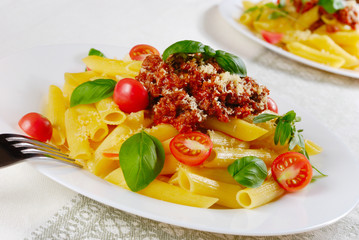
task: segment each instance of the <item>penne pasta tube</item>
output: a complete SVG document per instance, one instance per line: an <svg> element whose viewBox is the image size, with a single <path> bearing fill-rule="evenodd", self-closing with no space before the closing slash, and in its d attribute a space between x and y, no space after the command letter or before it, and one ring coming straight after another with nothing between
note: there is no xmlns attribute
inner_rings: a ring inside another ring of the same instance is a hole
<svg viewBox="0 0 359 240"><path fill-rule="evenodd" d="M76 159L88 160L91 159L93 150L90 147L88 134L82 123L78 121L79 115L80 114L76 111L76 107L66 109L65 116L65 121L67 141L69 148L70 153L69 154L70 157Z"/></svg>
<svg viewBox="0 0 359 240"><path fill-rule="evenodd" d="M208 130L208 132L207 132L212 142L214 147L224 146L225 147L230 147L249 148L250 144L247 142L238 140L238 139L231 137L230 136L218 131Z"/></svg>
<svg viewBox="0 0 359 240"><path fill-rule="evenodd" d="M256 125L245 121L241 119L236 119L232 118L229 122L222 122L214 118L209 118L204 123L205 127L211 129L215 130L220 131L233 137L244 141L251 141L263 135L268 132L267 130Z"/></svg>
<svg viewBox="0 0 359 240"><path fill-rule="evenodd" d="M213 197L204 196L192 193L186 190L168 183L156 179L147 186L147 187L139 191L140 194L161 200L178 204L195 207L204 208L208 208L214 204L219 200ZM106 180L121 187L129 190L123 175L121 168L118 168L105 177L105 181Z"/></svg>
<svg viewBox="0 0 359 240"><path fill-rule="evenodd" d="M214 180L219 181L230 184L238 184L230 174L226 168L212 168L198 167L182 166L182 168L185 168L192 173Z"/></svg>
<svg viewBox="0 0 359 240"><path fill-rule="evenodd" d="M351 67L359 64L359 60L354 56L353 56L347 52L341 47L337 44L329 37L324 35L312 34L304 43L310 46L319 50L321 49L325 49L325 51L334 55L341 57L345 60L345 64L341 67L347 68Z"/></svg>
<svg viewBox="0 0 359 240"><path fill-rule="evenodd" d="M162 142L175 136L179 133L176 128L169 124L160 124L150 128L144 129L145 132L155 137Z"/></svg>
<svg viewBox="0 0 359 240"><path fill-rule="evenodd" d="M211 168L226 168L231 164L237 159L247 156L255 156L261 159L265 162L267 166L269 166L277 155L277 154L268 150L264 149L252 149L230 148L226 148L222 147L224 148L213 148L210 156L203 164L204 167Z"/></svg>
<svg viewBox="0 0 359 240"><path fill-rule="evenodd" d="M246 188L238 192L236 198L240 206L244 208L250 209L258 207L268 203L278 198L284 194L285 190L279 186L277 182L272 178L266 180L262 185L257 188Z"/></svg>
<svg viewBox="0 0 359 240"><path fill-rule="evenodd" d="M299 30L304 30L308 29L311 25L320 19L319 12L319 6L315 6L308 11L300 15L296 20L295 24L295 28Z"/></svg>
<svg viewBox="0 0 359 240"><path fill-rule="evenodd" d="M49 90L48 101L45 115L46 115L49 120L52 124L53 130L51 141L54 145L59 146L61 146L65 144L66 140L65 117L66 105L65 99L61 90L61 89L54 85L50 85Z"/></svg>
<svg viewBox="0 0 359 240"><path fill-rule="evenodd" d="M126 118L126 114L119 109L118 105L114 102L112 98L111 97L102 100L96 103L95 104L97 110L100 115L103 122L110 125L118 125L124 122Z"/></svg>
<svg viewBox="0 0 359 240"><path fill-rule="evenodd" d="M83 59L83 61L92 71L97 72L101 74L105 74L109 76L116 77L116 75L120 75L122 77L132 77L132 78L138 75L140 68L142 62L136 64L131 61L127 62L122 60L111 59L97 56L88 56ZM129 68L128 65L132 65ZM131 70L130 72L128 71Z"/></svg>
<svg viewBox="0 0 359 240"><path fill-rule="evenodd" d="M327 52L317 50L306 45L298 42L291 42L293 43L288 43L286 46L290 52L297 55L308 59L317 62L328 65L332 67L338 68L344 65L345 63L345 59L341 57L331 54Z"/></svg>
<svg viewBox="0 0 359 240"><path fill-rule="evenodd" d="M94 105L90 104L86 105L79 105L75 107L77 112L78 112L78 120L85 128L86 126L89 136L89 137L92 141L99 142L103 140L107 135L109 131L108 127L101 119L99 114Z"/></svg>
<svg viewBox="0 0 359 240"><path fill-rule="evenodd" d="M189 191L196 194L218 198L217 204L223 206L231 208L239 208L241 207L236 199L237 192L244 188L237 184L230 184L214 180L192 173L188 169L184 168L180 168L178 172L179 184L180 187Z"/></svg>
<svg viewBox="0 0 359 240"><path fill-rule="evenodd" d="M340 31L333 33L328 34L329 37L334 40L337 44L342 45L355 44L359 42L359 31L355 31Z"/></svg>

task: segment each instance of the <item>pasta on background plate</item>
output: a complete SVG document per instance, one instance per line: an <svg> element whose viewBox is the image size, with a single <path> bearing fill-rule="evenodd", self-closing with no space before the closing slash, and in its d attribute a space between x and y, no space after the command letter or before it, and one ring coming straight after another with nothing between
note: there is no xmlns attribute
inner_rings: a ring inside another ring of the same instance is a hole
<svg viewBox="0 0 359 240"><path fill-rule="evenodd" d="M341 68L359 71L359 8L356 1L347 1L343 0L335 1L327 1L311 0L307 1L297 0L275 1L265 0L257 2L243 0L243 6L244 10L242 15L238 17L238 22L245 25L259 37L268 42L276 45L296 55L335 68Z"/></svg>
<svg viewBox="0 0 359 240"><path fill-rule="evenodd" d="M293 110L283 115L278 115L278 109L274 100L268 97L269 90L248 76L243 61L236 56L220 50L216 51L201 43L189 40L185 40L173 44L165 50L161 57L156 49L148 45L138 45L131 49L130 54L122 60L108 58L95 48L82 60L86 65L86 72L66 73L63 87L50 85L45 115L51 123L52 133L50 142L75 159L86 169L96 175L123 188L154 198L178 204L203 208L254 208L268 203L280 197L288 191L296 191L305 187L313 177L309 156L321 153L321 148L314 143L303 138L301 129L296 129L295 123L301 120Z"/></svg>

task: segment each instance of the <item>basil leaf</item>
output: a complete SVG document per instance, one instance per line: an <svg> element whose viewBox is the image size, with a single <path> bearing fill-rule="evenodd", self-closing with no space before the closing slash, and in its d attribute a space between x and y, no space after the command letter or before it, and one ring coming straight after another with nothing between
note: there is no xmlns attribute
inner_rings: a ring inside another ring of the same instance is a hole
<svg viewBox="0 0 359 240"><path fill-rule="evenodd" d="M92 55L96 56L105 57L105 55L100 51L96 49L92 48L89 50L88 56L94 56Z"/></svg>
<svg viewBox="0 0 359 240"><path fill-rule="evenodd" d="M207 47L203 44L199 42L190 40L184 40L175 43L171 45L163 52L162 57L163 61L164 61L171 55L177 53L204 53L206 52L205 47Z"/></svg>
<svg viewBox="0 0 359 240"><path fill-rule="evenodd" d="M253 123L257 124L255 123L259 123L266 122L279 117L278 115L266 113L262 113L264 114L259 115L255 117L254 116Z"/></svg>
<svg viewBox="0 0 359 240"><path fill-rule="evenodd" d="M117 82L111 79L99 79L92 81L88 81L79 85L80 86L76 87L71 96L70 103L70 107L73 107L80 104L89 104L97 102L101 100L112 96L113 94L114 89Z"/></svg>
<svg viewBox="0 0 359 240"><path fill-rule="evenodd" d="M143 132L146 134L152 139L156 147L156 153L159 160L160 161L164 162L165 158L165 153L162 143L155 137L146 133L147 132Z"/></svg>
<svg viewBox="0 0 359 240"><path fill-rule="evenodd" d="M342 0L319 0L318 5L323 7L327 13L332 14L339 10L344 8L345 6L344 1Z"/></svg>
<svg viewBox="0 0 359 240"><path fill-rule="evenodd" d="M232 54L219 50L215 51L210 47L199 42L190 40L184 40L175 43L168 47L163 53L162 58L164 61L171 55L177 53L185 53L189 54L192 53L201 53L208 57L214 57L218 63L224 70L229 72L233 74L237 74L243 77L247 76L247 71L244 62L238 57Z"/></svg>
<svg viewBox="0 0 359 240"><path fill-rule="evenodd" d="M259 187L264 181L267 176L267 169L266 165L263 160L257 157L253 156L246 156L236 160L230 165L228 167L228 171L233 178L240 184L246 187L253 188Z"/></svg>
<svg viewBox="0 0 359 240"><path fill-rule="evenodd" d="M241 77L243 77L247 76L247 71L244 62L238 57L232 54L225 52L226 51L217 50L216 53L215 58L219 65L225 70L231 73L237 74Z"/></svg>
<svg viewBox="0 0 359 240"><path fill-rule="evenodd" d="M291 122L296 119L296 113L292 110L288 112L282 117L283 121L290 122Z"/></svg>
<svg viewBox="0 0 359 240"><path fill-rule="evenodd" d="M126 182L128 186L132 191L136 192L148 186L158 175L161 171L163 167L164 163L164 151L162 145L157 145L162 143L158 142L154 138L143 131L142 132L135 134L126 140L122 145L119 153L119 157L120 165L122 169Z"/></svg>

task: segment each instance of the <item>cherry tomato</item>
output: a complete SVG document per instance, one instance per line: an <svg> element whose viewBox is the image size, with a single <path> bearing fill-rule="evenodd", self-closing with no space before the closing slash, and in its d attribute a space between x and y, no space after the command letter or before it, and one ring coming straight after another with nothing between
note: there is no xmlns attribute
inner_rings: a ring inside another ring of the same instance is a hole
<svg viewBox="0 0 359 240"><path fill-rule="evenodd" d="M170 150L174 157L179 161L185 164L190 166L194 166L202 164L209 156L211 152L213 145L212 141L210 140L209 136L199 132L192 132L190 133L186 133L177 135L171 140L170 145Z"/></svg>
<svg viewBox="0 0 359 240"><path fill-rule="evenodd" d="M147 91L142 84L134 79L130 78L124 78L117 83L115 87L113 97L114 101L119 107L122 111L128 113L135 112L146 109L149 103L149 99Z"/></svg>
<svg viewBox="0 0 359 240"><path fill-rule="evenodd" d="M287 152L278 156L273 162L271 166L271 171L274 177L281 187L287 191L294 192L302 189L309 184L312 178L312 167L309 161L303 154L296 152Z"/></svg>
<svg viewBox="0 0 359 240"><path fill-rule="evenodd" d="M261 34L264 40L268 42L268 43L275 44L279 43L283 37L284 35L281 33L270 32L268 31L263 30L262 29Z"/></svg>
<svg viewBox="0 0 359 240"><path fill-rule="evenodd" d="M159 51L155 48L149 45L143 44L142 44L134 46L130 51L129 54L132 60L143 61L147 56L152 54L159 55L160 55Z"/></svg>
<svg viewBox="0 0 359 240"><path fill-rule="evenodd" d="M32 112L23 116L18 123L20 127L26 134L35 139L44 142L46 142L51 139L52 133L52 125L50 121L45 117L38 113Z"/></svg>
<svg viewBox="0 0 359 240"><path fill-rule="evenodd" d="M267 100L267 109L273 112L278 113L278 107L276 103L272 98L268 97Z"/></svg>

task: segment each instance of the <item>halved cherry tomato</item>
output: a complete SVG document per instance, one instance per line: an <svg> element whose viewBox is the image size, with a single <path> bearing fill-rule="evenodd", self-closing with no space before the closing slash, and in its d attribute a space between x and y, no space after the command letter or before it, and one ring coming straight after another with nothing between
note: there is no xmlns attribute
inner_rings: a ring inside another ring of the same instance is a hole
<svg viewBox="0 0 359 240"><path fill-rule="evenodd" d="M32 112L23 116L18 123L20 127L26 134L35 139L40 141L45 142L51 139L52 135L52 125L50 121L45 117L38 113Z"/></svg>
<svg viewBox="0 0 359 240"><path fill-rule="evenodd" d="M160 55L159 51L155 48L149 45L143 44L142 44L134 46L130 51L129 54L132 60L143 61L147 56L152 54L159 55Z"/></svg>
<svg viewBox="0 0 359 240"><path fill-rule="evenodd" d="M309 161L303 154L296 152L287 152L278 156L273 162L271 166L271 171L275 179L283 189L290 192L294 192L302 189L309 184L312 178L312 167Z"/></svg>
<svg viewBox="0 0 359 240"><path fill-rule="evenodd" d="M283 37L284 35L281 33L270 32L268 31L263 30L262 29L261 34L264 40L268 42L268 43L275 44L279 43Z"/></svg>
<svg viewBox="0 0 359 240"><path fill-rule="evenodd" d="M119 107L122 111L128 113L135 112L146 109L149 103L149 97L147 91L142 84L134 79L130 78L124 78L117 83L115 87L113 97L114 101Z"/></svg>
<svg viewBox="0 0 359 240"><path fill-rule="evenodd" d="M272 111L273 112L278 113L278 107L276 103L272 98L268 97L267 100L267 106L268 110Z"/></svg>
<svg viewBox="0 0 359 240"><path fill-rule="evenodd" d="M209 156L212 150L213 144L209 136L199 132L192 132L188 133L180 134L176 136L171 140L170 145L170 150L174 157L179 161L185 164L190 166L194 166L202 164Z"/></svg>

